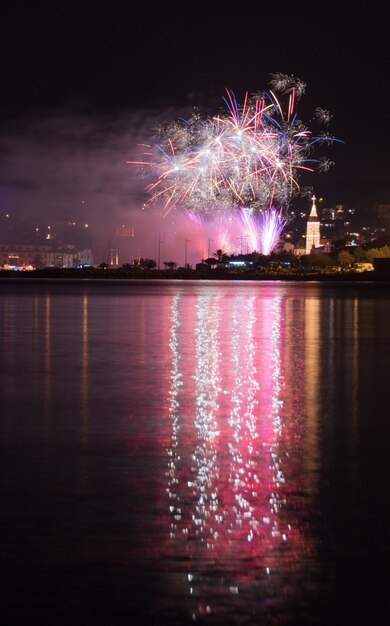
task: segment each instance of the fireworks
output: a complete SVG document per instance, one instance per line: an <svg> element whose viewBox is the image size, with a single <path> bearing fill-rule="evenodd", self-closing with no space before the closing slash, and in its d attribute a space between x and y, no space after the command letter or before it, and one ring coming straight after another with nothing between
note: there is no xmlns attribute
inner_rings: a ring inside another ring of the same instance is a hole
<svg viewBox="0 0 390 626"><path fill-rule="evenodd" d="M251 209L242 209L241 216L249 241L251 249L257 251L261 254L265 255L269 255L274 248L287 221L283 216L281 209L277 210L272 208L264 211L258 215L254 213Z"/></svg>
<svg viewBox="0 0 390 626"><path fill-rule="evenodd" d="M160 143L148 147L138 164L142 166L144 175L150 170L154 177L146 188L150 203L162 203L165 216L174 209L184 209L201 223L223 221L233 214L235 224L246 225L251 246L257 250L270 250L263 238L272 240L280 233L287 219L290 200L299 189L299 175L303 170L314 171L316 165L320 171L327 171L333 162L328 159L312 159L312 148L317 144L337 141L328 133L321 133L316 136L297 118L296 104L305 91L305 84L295 77L282 74L274 74L271 83L272 91L245 96L243 104L239 105L232 91L226 89L226 113L204 118L198 115L172 122L160 131ZM332 117L328 111L317 107L315 114L317 121L327 124ZM287 103L282 103L275 94L276 90L287 97Z"/></svg>

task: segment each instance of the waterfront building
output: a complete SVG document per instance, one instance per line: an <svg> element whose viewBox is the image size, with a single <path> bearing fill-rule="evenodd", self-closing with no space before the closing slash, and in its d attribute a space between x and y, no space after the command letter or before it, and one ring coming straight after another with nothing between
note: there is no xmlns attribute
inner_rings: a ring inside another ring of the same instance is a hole
<svg viewBox="0 0 390 626"><path fill-rule="evenodd" d="M85 265L92 265L93 261L91 249L78 249L73 245L55 246L48 244L42 244L4 243L0 243L0 268L16 268L31 267L36 269L48 267L70 268Z"/></svg>

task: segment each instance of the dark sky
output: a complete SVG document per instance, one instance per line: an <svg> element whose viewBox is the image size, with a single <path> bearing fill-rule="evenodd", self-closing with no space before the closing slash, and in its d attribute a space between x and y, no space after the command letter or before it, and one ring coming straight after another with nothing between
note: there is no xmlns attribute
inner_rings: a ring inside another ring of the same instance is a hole
<svg viewBox="0 0 390 626"><path fill-rule="evenodd" d="M231 87L241 99L246 89L251 92L267 87L271 73L280 72L296 75L308 85L302 108L310 111L317 105L333 112L332 133L346 141L346 147L337 151L337 160L345 173L385 175L389 169L388 140L389 75L388 14L385 3L371 3L359 9L357 3L339 3L336 8L326 3L295 4L284 8L283 3L239 2L229 9L226 2L121 2L96 0L92 2L33 2L16 0L3 7L1 18L1 108L8 114L16 110L26 112L42 107L84 104L95 111L125 109L140 106L155 106L211 102L220 103L225 87Z"/></svg>
<svg viewBox="0 0 390 626"><path fill-rule="evenodd" d="M307 122L318 105L331 111L333 117L328 131L346 142L329 149L329 157L336 162L332 170L311 183L323 192L329 189L331 199L345 202L358 196L359 187L369 193L372 187L378 190L378 200L385 200L390 168L388 111L390 70L388 32L389 17L386 3L371 3L361 8L355 3L340 3L335 7L326 3L294 4L285 8L284 3L236 2L231 9L226 2L121 2L96 0L92 2L36 2L15 0L2 5L0 20L0 53L1 75L0 130L5 138L16 125L20 147L25 126L30 137L28 148L32 156L30 120L42 127L43 120L58 115L71 127L73 114L95 120L102 115L116 125L137 109L172 111L188 104L214 109L221 106L225 88L230 87L241 101L247 89L251 93L268 87L271 74L278 72L295 75L307 84L306 93L299 104L300 117ZM110 155L115 149L115 142L110 142ZM12 151L13 141L9 140L7 149ZM126 158L122 144L120 156Z"/></svg>
<svg viewBox="0 0 390 626"><path fill-rule="evenodd" d="M113 106L165 101L176 102L192 91L220 91L227 85L238 91L262 88L272 72L294 73L305 81L313 98L324 100L347 120L349 107L364 108L370 99L384 95L389 67L388 40L388 11L385 3L374 3L359 9L358 3L340 3L335 10L326 3L301 4L283 8L282 3L238 2L230 10L225 2L121 2L96 0L92 2L34 2L15 0L2 10L1 23L2 103L24 106L61 102L76 95L92 97L96 105Z"/></svg>

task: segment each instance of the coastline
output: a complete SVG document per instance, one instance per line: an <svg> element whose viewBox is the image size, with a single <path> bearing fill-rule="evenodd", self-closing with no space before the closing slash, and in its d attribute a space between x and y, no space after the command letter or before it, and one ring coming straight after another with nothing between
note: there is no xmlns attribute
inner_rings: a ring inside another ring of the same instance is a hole
<svg viewBox="0 0 390 626"><path fill-rule="evenodd" d="M259 272L255 270L245 271L226 271L222 269L214 269L209 271L186 269L182 268L171 270L135 270L88 268L79 269L46 268L40 270L24 271L0 270L0 282L35 282L40 281L49 282L53 280L78 281L108 281L127 280L135 281L142 280L146 281L153 280L163 281L167 280L194 281L268 281L307 282L362 283L390 283L390 274L386 272L369 271L365 272L319 272L285 271Z"/></svg>

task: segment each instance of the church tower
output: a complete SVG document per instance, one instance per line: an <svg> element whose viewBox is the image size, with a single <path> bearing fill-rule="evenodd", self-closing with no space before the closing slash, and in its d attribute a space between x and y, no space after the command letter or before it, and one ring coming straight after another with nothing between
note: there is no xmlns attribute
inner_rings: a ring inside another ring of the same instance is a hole
<svg viewBox="0 0 390 626"><path fill-rule="evenodd" d="M316 248L320 247L320 224L315 203L316 198L313 193L312 200L313 202L310 214L308 219L306 233L306 254L310 254L314 245L315 249Z"/></svg>

